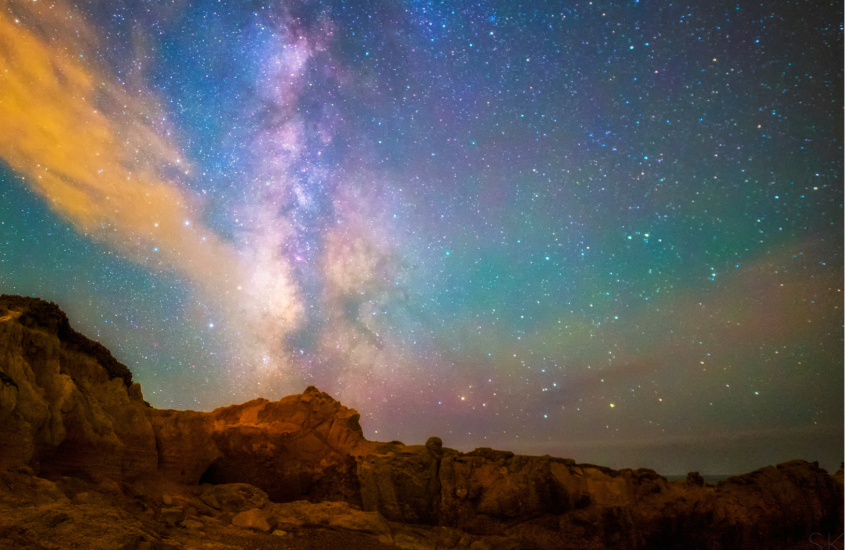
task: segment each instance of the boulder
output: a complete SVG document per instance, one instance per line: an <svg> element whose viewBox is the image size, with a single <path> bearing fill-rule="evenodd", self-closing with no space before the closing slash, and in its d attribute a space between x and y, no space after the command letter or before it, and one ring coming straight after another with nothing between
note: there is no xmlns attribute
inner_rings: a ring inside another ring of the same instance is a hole
<svg viewBox="0 0 845 550"><path fill-rule="evenodd" d="M260 509L254 508L247 511L242 512L236 515L232 519L232 524L240 528L257 530L265 533L270 531L271 527L267 520L267 514Z"/></svg>
<svg viewBox="0 0 845 550"><path fill-rule="evenodd" d="M271 522L281 529L287 531L296 531L306 528L319 528L337 531L348 531L372 535L382 542L392 543L391 529L387 520L379 512L367 512L359 510L345 502L330 502L312 503L305 500L281 504L271 504L268 511L272 518Z"/></svg>
<svg viewBox="0 0 845 550"><path fill-rule="evenodd" d="M190 519L186 519L181 523L181 527L191 530L201 530L204 524L197 520Z"/></svg>
<svg viewBox="0 0 845 550"><path fill-rule="evenodd" d="M227 512L239 512L247 510L263 508L268 501L268 495L263 491L251 485L244 483L234 483L219 485L206 485L200 497L205 504L217 510Z"/></svg>
<svg viewBox="0 0 845 550"><path fill-rule="evenodd" d="M165 507L160 510L157 518L160 523L165 523L171 527L175 527L179 523L183 521L186 517L185 511L180 507Z"/></svg>

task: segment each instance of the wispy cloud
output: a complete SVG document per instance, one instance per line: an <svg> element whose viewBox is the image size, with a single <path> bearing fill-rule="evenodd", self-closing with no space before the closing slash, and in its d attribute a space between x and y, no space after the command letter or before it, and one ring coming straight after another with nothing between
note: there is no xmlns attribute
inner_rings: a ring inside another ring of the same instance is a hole
<svg viewBox="0 0 845 550"><path fill-rule="evenodd" d="M95 61L96 34L73 9L60 3L42 4L7 2L9 9L0 14L0 117L4 125L0 137L0 155L59 214L84 235L101 242L125 257L156 271L174 271L191 283L197 294L227 308L234 324L247 325L238 339L246 362L258 358L284 364L281 339L296 326L302 308L286 262L279 252L287 231L284 222L258 215L254 225L257 237L240 250L204 223L201 195L189 191L185 183L193 178L190 165L168 135L166 114L157 107L152 92L142 89L127 90L108 69Z"/></svg>

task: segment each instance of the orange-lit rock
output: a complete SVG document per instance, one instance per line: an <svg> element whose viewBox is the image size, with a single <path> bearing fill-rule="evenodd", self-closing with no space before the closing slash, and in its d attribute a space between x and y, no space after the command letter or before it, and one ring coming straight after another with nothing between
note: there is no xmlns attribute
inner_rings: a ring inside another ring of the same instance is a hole
<svg viewBox="0 0 845 550"><path fill-rule="evenodd" d="M0 369L3 373L0 409L0 464L30 466L43 473L87 472L96 477L124 481L156 473L158 460L153 431L149 419L149 407L145 405L139 386L131 384L131 374L126 367L118 363L105 348L72 330L64 313L57 307L37 299L3 296L0 300L0 320Z"/></svg>

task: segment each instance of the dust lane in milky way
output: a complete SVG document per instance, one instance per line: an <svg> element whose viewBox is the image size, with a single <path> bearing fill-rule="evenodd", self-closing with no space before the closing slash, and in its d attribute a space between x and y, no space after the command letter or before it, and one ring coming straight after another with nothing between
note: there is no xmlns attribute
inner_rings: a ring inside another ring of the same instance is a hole
<svg viewBox="0 0 845 550"><path fill-rule="evenodd" d="M165 5L13 1L0 13L0 238L0 292L40 296L59 303L78 330L102 342L130 367L154 407L206 409L260 397L276 399L313 384L360 411L368 438L420 442L432 434L459 450L485 446L622 467L651 467L663 473L735 473L799 457L836 469L843 449L842 222L842 8L838 3L694 4L534 2L179 2Z"/></svg>

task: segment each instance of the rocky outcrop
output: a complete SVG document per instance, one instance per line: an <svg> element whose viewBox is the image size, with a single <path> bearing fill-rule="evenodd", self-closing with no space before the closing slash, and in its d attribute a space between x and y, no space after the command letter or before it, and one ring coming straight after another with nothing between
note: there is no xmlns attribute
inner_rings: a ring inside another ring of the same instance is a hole
<svg viewBox="0 0 845 550"><path fill-rule="evenodd" d="M391 521L448 526L472 535L498 536L543 548L785 548L791 543L807 541L813 532L842 532L842 516L837 511L842 499L842 485L814 463L798 460L735 477L714 486L696 482L701 478L692 474L686 481L670 482L650 469L616 470L547 456L531 457L482 448L465 454L444 448L439 459L429 446L392 446L381 446L377 452L358 461L365 510L378 511Z"/></svg>
<svg viewBox="0 0 845 550"><path fill-rule="evenodd" d="M64 313L56 306L34 298L0 296L0 463L7 467L28 466L44 476L85 474L127 484L148 476L185 484L247 482L263 487L276 501L335 499L361 503L356 470L356 457L370 452L377 445L364 439L357 411L349 409L315 388L273 403L263 399L206 412L152 409L145 403L139 385L131 383L131 373L103 347L72 330Z"/></svg>
<svg viewBox="0 0 845 550"><path fill-rule="evenodd" d="M157 455L153 430L149 420L149 407L144 403L139 385L132 384L129 370L115 360L105 348L72 330L64 313L56 306L37 299L3 295L0 301L0 347L0 371L3 375L0 385L0 464L10 466L28 465L43 474L85 471L95 476L121 480L131 480L157 471Z"/></svg>
<svg viewBox="0 0 845 550"><path fill-rule="evenodd" d="M313 501L340 500L360 504L360 491L356 474L356 458L369 453L376 445L364 439L357 411L347 408L316 388L308 387L302 395L289 396L276 402L259 399L240 405L218 409L212 412L211 438L220 452L220 456L210 463L199 481L214 483L247 482L262 487L274 501L283 502L306 498ZM168 448L168 442L159 437L162 450Z"/></svg>
<svg viewBox="0 0 845 550"><path fill-rule="evenodd" d="M94 550L135 549L140 550L161 549L160 538L151 522L135 515L129 510L114 505L115 496L107 487L91 485L72 478L58 478L56 482L41 478L24 470L20 472L0 471L0 549L50 549L83 548Z"/></svg>
<svg viewBox="0 0 845 550"><path fill-rule="evenodd" d="M408 523L439 524L441 492L439 469L440 459L426 447L421 445L409 446L390 444L382 444L372 454L360 458L357 465L357 475L360 482L362 497L362 504L365 510L376 510L392 521Z"/></svg>
<svg viewBox="0 0 845 550"><path fill-rule="evenodd" d="M32 298L1 296L0 301L0 548L180 548L202 535L209 549L251 546L250 537L323 537L326 546L342 548L574 549L579 548L787 549L809 542L811 533L842 533L842 471L835 479L815 464L799 460L765 468L709 486L696 472L674 483L650 470L616 470L549 456L531 457L483 448L465 454L445 447L435 436L422 445L370 442L364 438L358 414L315 388L272 402L262 398L209 412L158 410L148 406L129 372L105 348L75 332L57 306ZM121 525L90 544L108 522Z"/></svg>

